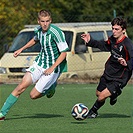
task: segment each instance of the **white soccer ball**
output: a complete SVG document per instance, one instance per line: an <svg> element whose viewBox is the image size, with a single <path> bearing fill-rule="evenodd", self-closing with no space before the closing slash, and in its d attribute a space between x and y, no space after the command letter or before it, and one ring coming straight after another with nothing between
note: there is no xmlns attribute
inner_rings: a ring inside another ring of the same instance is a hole
<svg viewBox="0 0 133 133"><path fill-rule="evenodd" d="M83 120L87 118L89 111L90 110L86 107L88 106L86 106L82 103L77 103L79 104L75 104L72 109L71 113L73 117L77 120Z"/></svg>

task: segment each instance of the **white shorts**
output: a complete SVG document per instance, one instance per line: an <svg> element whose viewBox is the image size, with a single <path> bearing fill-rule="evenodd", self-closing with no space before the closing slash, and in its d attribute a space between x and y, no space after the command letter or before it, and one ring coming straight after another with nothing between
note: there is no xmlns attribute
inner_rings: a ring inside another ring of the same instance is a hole
<svg viewBox="0 0 133 133"><path fill-rule="evenodd" d="M35 88L36 88L38 92L43 93L44 93L50 88L52 84L56 82L60 74L60 72L59 68L57 73L53 72L49 75L45 76L47 75L44 75L44 73L45 69L39 66L35 63L27 69L25 70L31 73L32 81L34 83L36 83Z"/></svg>

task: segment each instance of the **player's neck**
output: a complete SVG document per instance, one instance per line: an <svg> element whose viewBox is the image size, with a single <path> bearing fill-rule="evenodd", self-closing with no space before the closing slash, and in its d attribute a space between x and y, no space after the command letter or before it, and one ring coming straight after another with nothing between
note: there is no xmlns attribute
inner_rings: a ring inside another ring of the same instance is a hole
<svg viewBox="0 0 133 133"><path fill-rule="evenodd" d="M125 35L124 34L122 35L118 38L116 38L116 42L119 42L125 38Z"/></svg>

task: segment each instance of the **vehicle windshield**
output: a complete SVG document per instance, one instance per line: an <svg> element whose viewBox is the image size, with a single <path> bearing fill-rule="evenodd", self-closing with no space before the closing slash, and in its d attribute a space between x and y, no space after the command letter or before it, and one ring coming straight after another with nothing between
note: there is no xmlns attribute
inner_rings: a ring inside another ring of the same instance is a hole
<svg viewBox="0 0 133 133"><path fill-rule="evenodd" d="M9 52L13 52L17 50L22 47L34 37L34 32L33 31L30 31L26 32L21 32L21 33L17 35L12 44L10 48L9 47ZM67 43L68 43L69 47L69 49L71 49L73 36L73 32L69 31L64 31ZM38 43L31 47L24 50L23 52L39 52L41 47L40 43L38 41Z"/></svg>
<svg viewBox="0 0 133 133"><path fill-rule="evenodd" d="M99 41L100 40L104 40L105 38L105 36L104 31L91 31L93 32L89 32L92 38L93 39ZM94 48L93 46L92 51L95 52L100 52L102 51L98 48Z"/></svg>
<svg viewBox="0 0 133 133"><path fill-rule="evenodd" d="M32 31L28 31L30 32L21 32L21 33L17 35L12 44L10 48L9 47L9 52L13 52L17 50L23 46L29 41L33 38L34 34L34 32ZM38 41L38 43L31 47L24 50L23 52L39 52L40 50L40 44Z"/></svg>
<svg viewBox="0 0 133 133"><path fill-rule="evenodd" d="M111 30L108 30L107 33L108 37L109 37L113 34Z"/></svg>

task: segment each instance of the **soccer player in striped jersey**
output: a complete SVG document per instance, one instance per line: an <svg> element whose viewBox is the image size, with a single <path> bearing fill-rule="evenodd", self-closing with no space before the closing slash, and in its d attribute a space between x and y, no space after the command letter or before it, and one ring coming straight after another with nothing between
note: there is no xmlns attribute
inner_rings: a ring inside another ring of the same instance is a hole
<svg viewBox="0 0 133 133"><path fill-rule="evenodd" d="M14 52L14 57L16 57L24 50L34 45L39 41L41 45L41 49L40 52L33 63L33 65L28 68L22 80L18 86L14 89L6 100L3 106L0 111L0 121L4 120L10 108L15 104L19 97L27 88L29 86L33 83L35 83L35 87L31 90L30 95L31 99L36 99L41 97L45 95L48 97L46 98L50 98L54 95L55 91L55 88L57 84L57 80L62 72L66 69L66 57L68 49L69 49L67 43L65 39L65 36L62 30L55 26L56 25L51 24L52 20L50 11L45 10L41 10L38 14L38 20L39 26L35 28L35 35L26 45Z"/></svg>

